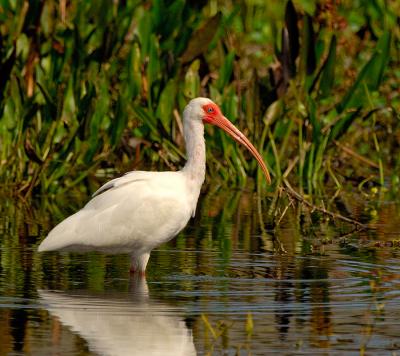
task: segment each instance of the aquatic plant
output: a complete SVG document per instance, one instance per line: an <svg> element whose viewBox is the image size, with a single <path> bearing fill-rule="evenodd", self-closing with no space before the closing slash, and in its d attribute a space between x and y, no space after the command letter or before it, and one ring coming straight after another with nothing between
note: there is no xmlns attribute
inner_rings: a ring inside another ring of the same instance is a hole
<svg viewBox="0 0 400 356"><path fill-rule="evenodd" d="M398 56L399 50L398 5L395 1L336 3L328 0L316 3L307 1L289 2L271 1L267 4L246 0L239 3L213 0L196 2L175 1L129 2L66 2L33 0L28 2L7 0L0 5L0 180L7 188L28 196L34 193L58 193L75 187L79 190L92 189L103 177L136 168L177 169L184 163L184 153L180 112L189 99L200 95L212 97L235 123L248 134L265 156L275 177L276 186L285 177L310 194L326 185L361 184L368 182L395 187L399 185L398 170L400 161L393 153L398 144L396 140L399 131ZM208 170L208 174L226 182L243 184L247 175L254 175L257 168L237 146L220 133L208 128ZM258 179L260 189L265 189L264 183Z"/></svg>

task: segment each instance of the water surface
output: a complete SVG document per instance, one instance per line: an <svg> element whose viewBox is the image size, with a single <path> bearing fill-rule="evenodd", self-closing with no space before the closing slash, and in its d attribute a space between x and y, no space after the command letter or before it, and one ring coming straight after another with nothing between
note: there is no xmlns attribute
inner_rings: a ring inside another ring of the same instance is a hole
<svg viewBox="0 0 400 356"><path fill-rule="evenodd" d="M259 200L248 192L211 192L201 200L196 217L178 238L154 251L150 259L146 279L129 276L129 258L123 255L36 253L37 245L54 224L83 204L79 199L63 201L39 198L29 205L17 200L3 198L0 222L0 355L48 355L52 354L73 355L260 355L276 353L291 355L303 354L358 355L363 352L373 355L400 355L400 260L399 239L400 206L392 201L368 201L360 197L341 195L341 211L359 220L373 224L374 230L353 232L353 227L310 215L300 209L280 207L283 216L279 227L272 229L267 222L267 211L272 199Z"/></svg>

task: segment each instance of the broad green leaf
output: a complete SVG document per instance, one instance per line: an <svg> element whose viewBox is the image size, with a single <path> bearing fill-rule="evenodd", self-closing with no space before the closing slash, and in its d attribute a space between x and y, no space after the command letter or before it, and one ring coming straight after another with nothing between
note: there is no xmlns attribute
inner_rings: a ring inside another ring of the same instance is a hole
<svg viewBox="0 0 400 356"><path fill-rule="evenodd" d="M126 94L128 98L132 99L139 95L141 88L142 77L141 73L141 69L140 50L139 45L135 42L132 46L130 53L129 52L127 71L128 71L127 76L128 80L127 81L127 92Z"/></svg>
<svg viewBox="0 0 400 356"><path fill-rule="evenodd" d="M16 48L14 47L10 55L2 62L2 58L0 58L0 116L1 116L3 108L1 104L4 96L5 90L6 85L10 77L12 69L14 65L16 58Z"/></svg>
<svg viewBox="0 0 400 356"><path fill-rule="evenodd" d="M320 94L322 98L329 96L334 83L335 74L336 54L336 36L333 34L330 44L328 55L323 65L323 67L319 86Z"/></svg>
<svg viewBox="0 0 400 356"><path fill-rule="evenodd" d="M188 99L192 99L198 96L199 96L200 88L200 79L198 71L199 71L200 66L200 62L199 60L195 60L190 66L186 73L185 78L184 87L183 92L184 90L184 94Z"/></svg>
<svg viewBox="0 0 400 356"><path fill-rule="evenodd" d="M379 40L375 51L369 61L364 65L355 82L349 90L337 108L339 113L348 108L357 108L361 107L366 103L367 97L364 86L365 84L369 91L373 91L377 90L383 78L383 74L389 60L389 55L391 39L391 35L390 32L386 31Z"/></svg>
<svg viewBox="0 0 400 356"><path fill-rule="evenodd" d="M161 67L160 58L158 50L158 41L155 35L151 34L151 40L149 46L149 53L147 69L147 77L150 99L154 97L150 94L158 88L155 88L156 80L160 77L161 73L160 68Z"/></svg>
<svg viewBox="0 0 400 356"><path fill-rule="evenodd" d="M307 97L308 113L308 117L312 126L313 130L312 132L313 138L313 142L318 144L322 137L321 132L321 124L317 117L317 107L315 102L310 96Z"/></svg>
<svg viewBox="0 0 400 356"><path fill-rule="evenodd" d="M57 105L55 101L56 97L55 99L53 95L50 95L50 93L48 90L48 88L46 88L40 83L38 82L36 83L40 90L44 98L48 108L49 108L50 114L51 115L53 119L55 119L57 114Z"/></svg>
<svg viewBox="0 0 400 356"><path fill-rule="evenodd" d="M329 136L329 140L331 143L331 141L339 139L348 129L354 121L354 120L358 118L360 113L360 109L357 109L356 111L348 113L335 124L331 129Z"/></svg>
<svg viewBox="0 0 400 356"><path fill-rule="evenodd" d="M153 3L163 3L163 6L158 7L159 11L157 13L157 18L158 30L161 34L163 38L168 38L177 28L181 28L182 17L185 4L185 0L175 0L167 7L164 6L165 1L157 1Z"/></svg>
<svg viewBox="0 0 400 356"><path fill-rule="evenodd" d="M136 106L133 106L133 110L139 119L152 135L154 138L156 135L159 140L159 136L158 134L156 118L153 112L152 111L142 107L138 105L134 105ZM148 137L148 139L151 139L151 137Z"/></svg>
<svg viewBox="0 0 400 356"><path fill-rule="evenodd" d="M299 31L297 21L298 23L298 18L297 13L292 1L290 0L287 3L285 11L285 25L287 29L288 33L289 46L290 52L290 73L292 78L296 72L296 60L299 54L300 46L300 42L299 44L300 38Z"/></svg>
<svg viewBox="0 0 400 356"><path fill-rule="evenodd" d="M141 48L142 62L144 63L146 59L149 54L150 49L150 45L152 41L152 26L151 15L148 11L144 11L142 15L141 16L138 27L138 33L140 41Z"/></svg>
<svg viewBox="0 0 400 356"><path fill-rule="evenodd" d="M231 51L225 58L223 65L222 65L220 70L219 75L217 82L217 87L220 92L223 92L224 89L230 81L232 75L233 69L233 65L235 56L235 52Z"/></svg>
<svg viewBox="0 0 400 356"><path fill-rule="evenodd" d="M183 63L187 63L191 61L201 54L206 52L210 43L214 37L219 27L222 15L219 12L211 18L200 28L194 32L190 41L189 40L188 46L182 56L181 59Z"/></svg>
<svg viewBox="0 0 400 356"><path fill-rule="evenodd" d="M126 112L127 103L125 99L125 96L122 95L118 97L115 114L114 120L112 121L111 130L112 128L110 142L112 146L116 146L119 142L122 136L122 135L127 123L127 110Z"/></svg>
<svg viewBox="0 0 400 356"><path fill-rule="evenodd" d="M315 40L315 35L311 15L305 14L303 18L303 32L302 39L303 37L302 46L302 67L303 73L307 75L311 75L314 71L316 67Z"/></svg>
<svg viewBox="0 0 400 356"><path fill-rule="evenodd" d="M176 80L170 80L165 87L161 94L156 112L156 116L160 119L163 126L166 131L170 134L171 130L172 111L175 106L176 88Z"/></svg>

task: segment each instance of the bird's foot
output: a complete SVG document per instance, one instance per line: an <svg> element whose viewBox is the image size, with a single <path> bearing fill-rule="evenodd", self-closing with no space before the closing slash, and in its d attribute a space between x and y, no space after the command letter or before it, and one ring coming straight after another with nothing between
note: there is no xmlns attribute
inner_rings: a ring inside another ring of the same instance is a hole
<svg viewBox="0 0 400 356"><path fill-rule="evenodd" d="M132 275L139 275L141 277L145 278L146 276L146 272L138 269L137 267L133 266L131 266L129 270L129 273Z"/></svg>

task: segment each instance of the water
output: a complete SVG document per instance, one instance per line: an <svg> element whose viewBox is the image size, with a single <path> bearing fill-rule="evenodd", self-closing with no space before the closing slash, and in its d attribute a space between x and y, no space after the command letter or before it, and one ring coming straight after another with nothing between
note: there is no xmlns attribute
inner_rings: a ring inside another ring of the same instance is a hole
<svg viewBox="0 0 400 356"><path fill-rule="evenodd" d="M343 212L374 226L373 230L353 233L350 225L327 223L323 217L317 221L298 209L288 208L278 229L270 230L264 220L272 198L260 201L248 192L210 192L200 203L197 216L179 237L151 254L146 280L128 275L129 258L125 256L110 256L99 254L37 254L36 248L51 226L83 204L79 199L64 201L40 198L34 201L35 206L4 198L0 212L0 355L263 355L277 353L288 355L360 355L400 355L400 259L399 238L400 206L393 201L366 201L361 197L342 195L339 206ZM285 211L282 205L277 213Z"/></svg>

